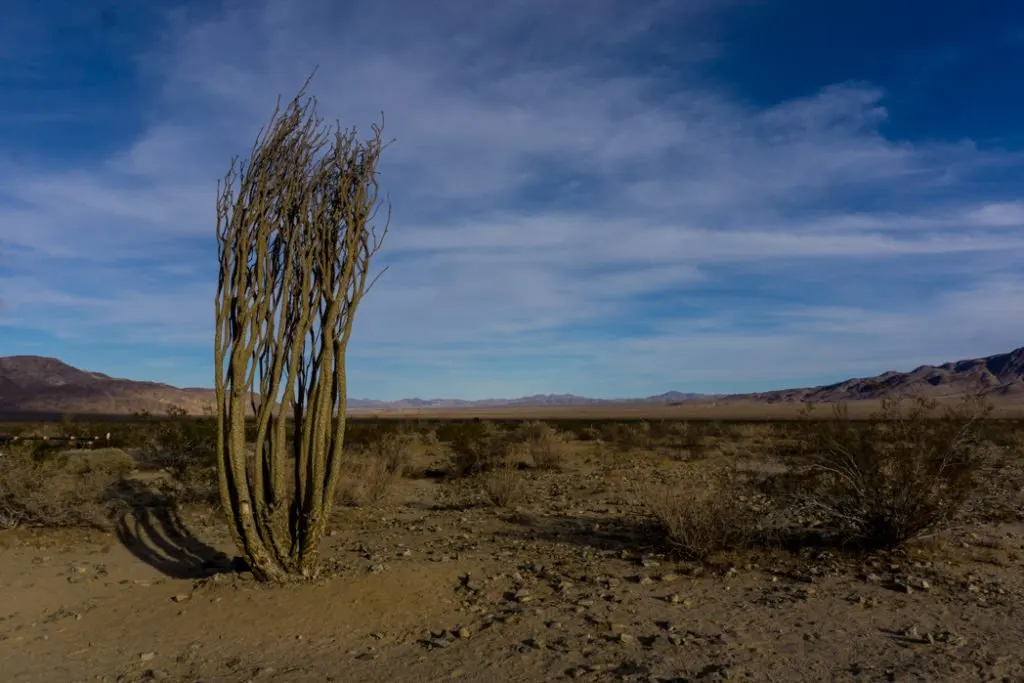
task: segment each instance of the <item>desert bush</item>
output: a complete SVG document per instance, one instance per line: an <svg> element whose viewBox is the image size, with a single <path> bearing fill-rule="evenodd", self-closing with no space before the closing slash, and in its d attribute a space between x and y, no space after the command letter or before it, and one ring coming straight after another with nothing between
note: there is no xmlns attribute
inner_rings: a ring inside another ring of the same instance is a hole
<svg viewBox="0 0 1024 683"><path fill-rule="evenodd" d="M508 459L514 442L507 431L490 421L469 422L456 433L450 445L451 451L451 460L450 473L455 476L467 476L489 471L499 467Z"/></svg>
<svg viewBox="0 0 1024 683"><path fill-rule="evenodd" d="M105 449L94 451L79 451L37 457L29 449L10 449L0 460L0 528L31 527L59 528L64 527L87 527L107 529L116 503L108 494L132 469L133 463L127 454L117 449Z"/></svg>
<svg viewBox="0 0 1024 683"><path fill-rule="evenodd" d="M514 432L512 438L523 445L526 455L536 468L549 470L560 469L567 456L569 447L567 439L547 423L536 421L527 421L518 426Z"/></svg>
<svg viewBox="0 0 1024 683"><path fill-rule="evenodd" d="M850 421L845 404L834 406L831 420L803 422L802 440L791 479L791 496L817 510L842 541L874 547L893 547L947 525L980 485L979 475L986 466L988 450L978 438L977 427L990 410L979 397L968 396L959 406L947 407L940 416L932 416L939 403L919 397L908 399L901 397L886 398L871 421Z"/></svg>
<svg viewBox="0 0 1024 683"><path fill-rule="evenodd" d="M601 429L601 440L609 444L618 452L624 454L628 454L640 449L649 448L651 440L651 426L646 420L637 422L617 422L603 425Z"/></svg>
<svg viewBox="0 0 1024 683"><path fill-rule="evenodd" d="M417 440L417 435L410 431L391 431L382 433L364 445L361 450L365 457L383 463L387 472L401 477L407 473L411 463L412 452Z"/></svg>
<svg viewBox="0 0 1024 683"><path fill-rule="evenodd" d="M338 484L335 500L340 505L357 507L379 504L386 501L390 495L396 482L402 477L401 472L392 470L387 459L364 455L351 457L345 465Z"/></svg>
<svg viewBox="0 0 1024 683"><path fill-rule="evenodd" d="M645 490L644 503L671 547L686 559L703 561L716 552L740 549L748 545L757 533L755 513L740 500L746 492L735 473L727 470L702 473L692 472L686 480L677 484L663 484Z"/></svg>
<svg viewBox="0 0 1024 683"><path fill-rule="evenodd" d="M167 409L167 418L152 421L138 450L141 461L154 467L165 469L173 475L184 477L187 470L200 466L216 468L216 423L211 417L192 417L183 409L173 406Z"/></svg>
<svg viewBox="0 0 1024 683"><path fill-rule="evenodd" d="M521 503L525 498L528 492L528 484L518 469L518 463L515 455L509 455L503 462L480 475L481 486L488 500L495 506L509 508Z"/></svg>
<svg viewBox="0 0 1024 683"><path fill-rule="evenodd" d="M216 504L219 499L219 489L216 467L216 425L213 417L192 417L182 408L171 406L167 411L166 419L150 420L138 450L140 461L148 466L166 470L174 481L163 486L165 494L172 495L178 503L193 503Z"/></svg>
<svg viewBox="0 0 1024 683"><path fill-rule="evenodd" d="M702 424L685 421L673 421L661 426L661 436L667 443L669 451L675 459L683 460L700 458L706 453L707 447L705 440L705 431Z"/></svg>

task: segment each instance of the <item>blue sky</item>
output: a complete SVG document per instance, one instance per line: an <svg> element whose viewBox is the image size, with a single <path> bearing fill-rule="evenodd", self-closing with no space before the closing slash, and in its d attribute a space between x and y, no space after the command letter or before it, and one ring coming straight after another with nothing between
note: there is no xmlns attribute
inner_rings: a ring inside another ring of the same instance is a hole
<svg viewBox="0 0 1024 683"><path fill-rule="evenodd" d="M397 139L380 166L394 209L393 225L376 265L391 265L360 309L350 352L351 396L386 399L411 396L479 398L567 392L612 397L680 391L739 392L819 383L1000 352L1024 345L1024 9L1017 2L687 0L636 2L543 0L344 3L328 0L130 2L126 0L8 0L0 39L0 355L36 353L109 374L189 386L212 385L215 188L233 154L246 152L279 94L290 97L315 65L320 67L312 87L324 116L366 129L384 111L386 134Z"/></svg>

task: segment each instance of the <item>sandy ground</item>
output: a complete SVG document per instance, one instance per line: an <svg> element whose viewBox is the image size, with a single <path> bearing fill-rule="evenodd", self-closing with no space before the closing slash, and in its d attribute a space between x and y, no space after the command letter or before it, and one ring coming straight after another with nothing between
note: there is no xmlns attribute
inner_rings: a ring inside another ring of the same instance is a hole
<svg viewBox="0 0 1024 683"><path fill-rule="evenodd" d="M584 456L561 472L529 471L530 499L512 511L487 506L470 480L404 479L384 505L340 509L322 552L328 572L315 584L268 588L227 570L217 554L234 552L217 512L191 508L179 519L165 510L139 511L115 532L0 532L0 681L16 683L91 681L273 682L338 681L717 681L1024 681L1024 472L1006 473L955 530L898 552L856 556L824 551L743 551L704 565L670 559L642 521L643 484L683 464L650 455L612 464Z"/></svg>

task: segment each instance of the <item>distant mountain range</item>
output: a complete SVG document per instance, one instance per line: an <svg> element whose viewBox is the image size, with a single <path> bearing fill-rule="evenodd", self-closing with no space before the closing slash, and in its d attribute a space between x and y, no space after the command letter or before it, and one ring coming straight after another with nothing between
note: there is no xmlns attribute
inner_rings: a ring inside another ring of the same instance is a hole
<svg viewBox="0 0 1024 683"><path fill-rule="evenodd" d="M458 408L623 405L669 405L710 400L766 402L831 402L842 400L876 399L893 392L911 392L933 397L953 396L980 387L992 398L1024 402L1024 347L1008 353L934 366L926 365L909 372L890 371L874 377L853 379L825 386L723 396L718 396L672 391L654 396L630 399L596 399L567 394L536 395L512 399L461 400L413 398L391 401L350 398L348 402L351 411L381 412L395 410ZM75 368L57 359L37 356L0 356L0 414L13 415L22 413L126 415L140 410L162 415L172 404L198 415L214 405L214 392L208 388L178 388L165 384L116 378Z"/></svg>
<svg viewBox="0 0 1024 683"><path fill-rule="evenodd" d="M909 372L889 371L873 377L850 379L829 385L807 388L799 388L732 396L728 399L743 399L770 402L833 402L844 400L877 399L893 393L909 393L935 398L951 397L978 390L989 398L1024 401L1024 347L1009 352L981 358L950 362L937 366L923 365Z"/></svg>

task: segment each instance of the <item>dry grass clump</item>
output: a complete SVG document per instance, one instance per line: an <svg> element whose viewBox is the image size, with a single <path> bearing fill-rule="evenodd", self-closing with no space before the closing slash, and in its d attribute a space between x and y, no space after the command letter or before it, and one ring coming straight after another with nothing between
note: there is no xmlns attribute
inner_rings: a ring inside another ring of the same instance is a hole
<svg viewBox="0 0 1024 683"><path fill-rule="evenodd" d="M455 476L471 476L502 467L509 456L513 441L509 433L491 421L480 421L466 424L455 434L451 442L450 473Z"/></svg>
<svg viewBox="0 0 1024 683"><path fill-rule="evenodd" d="M702 561L717 552L742 549L750 544L757 532L756 518L753 511L739 500L746 491L738 484L737 473L725 469L700 473L694 470L686 480L676 485L665 484L650 488L645 493L643 501L669 543L683 558Z"/></svg>
<svg viewBox="0 0 1024 683"><path fill-rule="evenodd" d="M686 421L672 421L662 426L661 435L666 449L673 459L682 460L698 459L706 454L707 448L705 429L703 424Z"/></svg>
<svg viewBox="0 0 1024 683"><path fill-rule="evenodd" d="M149 422L146 429L139 429L142 442L138 450L140 460L148 466L165 470L174 479L165 488L165 493L172 496L177 503L201 503L211 505L218 504L220 497L216 463L216 422L210 417L192 417L183 409L171 405L165 418Z"/></svg>
<svg viewBox="0 0 1024 683"><path fill-rule="evenodd" d="M978 476L987 466L989 451L978 437L978 426L991 409L976 397L968 397L961 405L947 408L940 416L931 415L939 404L923 399L884 398L881 411L869 422L849 420L845 405L835 405L832 420L804 423L798 464L790 478L790 497L815 509L842 541L872 547L893 547L944 527L952 520L981 484Z"/></svg>
<svg viewBox="0 0 1024 683"><path fill-rule="evenodd" d="M509 455L501 464L480 475L481 486L488 499L494 506L508 508L513 507L524 501L528 493L528 483L518 469L518 461L516 455Z"/></svg>
<svg viewBox="0 0 1024 683"><path fill-rule="evenodd" d="M75 451L38 457L26 449L7 450L0 459L0 530L20 527L59 528L74 527L108 529L115 505L114 491L133 467L130 457L120 449L103 449L95 451Z"/></svg>
<svg viewBox="0 0 1024 683"><path fill-rule="evenodd" d="M390 462L383 458L355 454L347 463L338 484L335 499L338 505L359 507L380 504L388 499L395 485L401 478L401 472L392 470Z"/></svg>
<svg viewBox="0 0 1024 683"><path fill-rule="evenodd" d="M603 425L601 431L601 439L621 454L630 454L637 450L649 448L652 440L650 423L644 420L637 422L619 422Z"/></svg>
<svg viewBox="0 0 1024 683"><path fill-rule="evenodd" d="M406 475L410 468L413 450L417 441L417 435L404 431L386 433L362 446L362 454L367 458L384 463L385 469L390 473L400 477Z"/></svg>
<svg viewBox="0 0 1024 683"><path fill-rule="evenodd" d="M540 421L528 421L519 425L513 434L513 438L522 444L529 459L535 468L547 470L557 470L562 468L567 457L570 448L568 439L548 424Z"/></svg>

